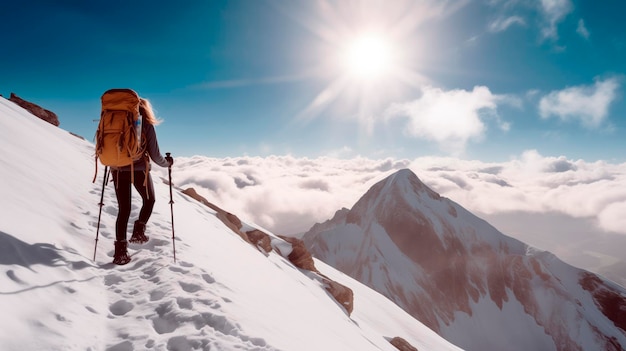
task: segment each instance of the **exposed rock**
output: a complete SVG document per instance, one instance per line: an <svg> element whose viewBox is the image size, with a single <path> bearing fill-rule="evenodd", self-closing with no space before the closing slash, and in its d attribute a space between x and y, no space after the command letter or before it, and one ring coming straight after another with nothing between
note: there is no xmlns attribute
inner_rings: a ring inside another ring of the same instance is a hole
<svg viewBox="0 0 626 351"><path fill-rule="evenodd" d="M292 245L292 252L288 255L288 259L297 267L303 269L315 272L318 272L315 267L313 259L311 254L306 248L303 241L299 239L291 237L279 236L282 239L288 242Z"/></svg>
<svg viewBox="0 0 626 351"><path fill-rule="evenodd" d="M340 305L344 307L348 315L351 315L353 308L353 301L354 299L353 295L353 291L349 288L330 279L325 276L320 274L323 278L323 281L326 285L326 289L334 298Z"/></svg>
<svg viewBox="0 0 626 351"><path fill-rule="evenodd" d="M587 272L582 272L579 282L581 286L592 294L595 303L600 309L617 327L626 332L626 296L624 296L618 291L613 289L607 285L595 275Z"/></svg>
<svg viewBox="0 0 626 351"><path fill-rule="evenodd" d="M73 132L69 132L70 134L80 139L85 140L86 140L84 137L74 133Z"/></svg>
<svg viewBox="0 0 626 351"><path fill-rule="evenodd" d="M208 200L197 193L194 188L189 188L184 190L183 189L182 193L187 195L207 206L216 211L217 212L223 211L218 207L209 202Z"/></svg>
<svg viewBox="0 0 626 351"><path fill-rule="evenodd" d="M322 280L326 286L326 290L330 293L339 304L344 307L349 315L353 312L353 291L349 288L330 279L319 272L315 266L313 258L310 252L305 246L303 241L299 239L291 237L279 236L282 239L288 242L292 245L292 250L288 257L288 258L296 267L316 273Z"/></svg>
<svg viewBox="0 0 626 351"><path fill-rule="evenodd" d="M394 337L390 342L391 344L401 351L418 351L418 349L413 346L404 339L400 337Z"/></svg>
<svg viewBox="0 0 626 351"><path fill-rule="evenodd" d="M238 218L230 213L223 211L218 211L216 216L228 227L235 233L241 237L245 241L252 244L247 235L240 230L241 226L241 223Z"/></svg>
<svg viewBox="0 0 626 351"><path fill-rule="evenodd" d="M316 279L320 279L324 284L327 291L347 312L349 316L353 310L353 291L349 288L330 279L319 272L315 266L311 253L307 250L302 240L291 237L280 236L278 237L291 245L291 250L286 258L298 268L312 272ZM223 210L200 195L193 188L189 188L182 191L182 192L214 210L217 214L216 216L229 228L247 242L254 246L260 251L267 254L273 250L270 236L259 229L254 229L246 232L242 232L242 224L238 217L230 213ZM285 254L279 252L284 258Z"/></svg>
<svg viewBox="0 0 626 351"><path fill-rule="evenodd" d="M56 114L35 104L28 101L24 100L13 93L11 93L9 100L30 112L32 114L47 122L52 124L59 127L60 123Z"/></svg>
<svg viewBox="0 0 626 351"><path fill-rule="evenodd" d="M245 232L251 242L261 249L268 253L272 251L271 239L269 235L257 229L253 229L255 230Z"/></svg>

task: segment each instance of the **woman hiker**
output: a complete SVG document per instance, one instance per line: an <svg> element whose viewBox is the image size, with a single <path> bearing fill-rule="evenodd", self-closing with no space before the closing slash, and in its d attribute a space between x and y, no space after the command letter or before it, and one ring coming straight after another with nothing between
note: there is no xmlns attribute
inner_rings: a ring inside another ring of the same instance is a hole
<svg viewBox="0 0 626 351"><path fill-rule="evenodd" d="M145 145L146 149L143 157L131 165L112 170L112 173L119 210L116 223L116 233L115 250L113 264L123 265L129 263L131 259L127 250L128 243L126 239L127 228L131 210L131 183L141 196L143 202L137 219L134 223L133 232L129 242L141 244L145 243L150 239L145 234L146 224L151 216L155 201L154 188L150 173L150 159L162 167L170 167L173 163L173 157L163 157L160 152L154 127L160 123L155 116L151 104L147 99L140 98L139 110L142 120L142 138L145 138Z"/></svg>

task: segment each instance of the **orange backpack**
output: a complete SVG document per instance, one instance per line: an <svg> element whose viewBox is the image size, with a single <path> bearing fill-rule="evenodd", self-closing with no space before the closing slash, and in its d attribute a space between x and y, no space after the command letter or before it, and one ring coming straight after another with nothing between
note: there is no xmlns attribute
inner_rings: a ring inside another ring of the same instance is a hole
<svg viewBox="0 0 626 351"><path fill-rule="evenodd" d="M109 166L113 169L130 165L132 169L133 163L142 158L145 152L145 148L142 143L141 132L141 117L139 111L140 98L136 92L130 89L110 89L103 94L101 98L101 116L96 134L96 174L98 159L104 166Z"/></svg>

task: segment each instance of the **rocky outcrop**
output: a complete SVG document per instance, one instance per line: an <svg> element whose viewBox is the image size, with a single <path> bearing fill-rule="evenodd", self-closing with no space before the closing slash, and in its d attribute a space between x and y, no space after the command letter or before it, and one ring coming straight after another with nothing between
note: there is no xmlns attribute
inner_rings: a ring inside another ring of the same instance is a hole
<svg viewBox="0 0 626 351"><path fill-rule="evenodd" d="M418 351L418 349L413 346L404 339L400 337L394 337L390 342L391 344L401 351Z"/></svg>
<svg viewBox="0 0 626 351"><path fill-rule="evenodd" d="M326 290L346 311L348 315L351 315L354 307L353 302L354 300L353 291L349 288L328 278L324 275L320 274L325 285Z"/></svg>
<svg viewBox="0 0 626 351"><path fill-rule="evenodd" d="M33 103L25 100L19 97L13 93L11 93L9 100L28 111L32 114L47 122L52 124L59 127L60 123L56 114Z"/></svg>
<svg viewBox="0 0 626 351"><path fill-rule="evenodd" d="M290 252L282 252L277 247L275 251L287 259L295 266L312 274L314 278L322 282L326 290L349 315L353 312L353 291L347 287L330 279L318 271L314 264L314 261L310 252L306 248L303 241L296 238L282 236L278 236L273 240L282 240L291 246ZM243 226L241 221L237 216L218 207L200 195L193 188L189 188L182 191L182 193L187 195L216 211L216 217L222 221L225 225L244 240L254 246L261 252L267 255L274 250L274 245L272 245L272 237L268 234L256 228L246 231L242 231Z"/></svg>
<svg viewBox="0 0 626 351"><path fill-rule="evenodd" d="M309 271L314 272L321 280L324 284L325 288L335 299L340 305L346 309L349 316L353 310L353 291L350 289L332 280L318 271L314 264L313 258L310 252L307 250L303 241L297 238L280 236L279 237L291 244L292 250L288 255L288 259L297 267Z"/></svg>
<svg viewBox="0 0 626 351"><path fill-rule="evenodd" d="M291 244L292 250L289 254L288 258L296 267L307 270L317 272L317 269L315 268L313 259L311 254L306 248L302 240L296 238L280 236L280 238L286 241Z"/></svg>
<svg viewBox="0 0 626 351"><path fill-rule="evenodd" d="M259 250L263 250L266 254L272 251L271 239L269 235L257 229L254 229L245 233L251 242L254 243Z"/></svg>
<svg viewBox="0 0 626 351"><path fill-rule="evenodd" d="M597 276L588 272L581 272L579 282L582 288L591 293L592 296L596 305L603 313L607 318L613 322L615 326L626 332L626 297L616 289L611 286L606 284Z"/></svg>

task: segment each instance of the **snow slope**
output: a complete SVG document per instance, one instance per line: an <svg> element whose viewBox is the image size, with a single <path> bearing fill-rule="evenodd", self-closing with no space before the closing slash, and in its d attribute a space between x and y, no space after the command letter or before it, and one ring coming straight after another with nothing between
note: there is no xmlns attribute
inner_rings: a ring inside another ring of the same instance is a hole
<svg viewBox="0 0 626 351"><path fill-rule="evenodd" d="M548 252L538 250L505 235L449 199L443 198L422 183L414 173L406 169L397 172L375 184L352 208L339 210L333 219L315 226L303 236L305 243L314 256L387 296L408 312L452 342L468 350L543 350L547 351L598 350L624 350L626 346L626 291L621 287L589 272L567 265Z"/></svg>
<svg viewBox="0 0 626 351"><path fill-rule="evenodd" d="M354 310L350 316L309 273L297 268L281 255L271 251L267 256L237 236L217 218L213 210L178 192L174 192L174 205L177 263L173 261L170 219L169 188L162 180L167 172L157 167L153 170L157 200L147 232L151 239L145 246L131 245L132 262L125 266L111 265L116 205L112 184L106 188L96 258L92 261L103 173L102 167L95 184L91 182L93 175L93 145L39 119L4 98L0 98L0 314L0 343L2 351L23 350L103 350L116 351L139 350L359 350L398 350L388 341L393 337L401 337L420 350L459 350L381 295L319 261L315 265L324 274L354 291ZM134 194L132 219L137 215L140 198ZM270 233L274 245L285 245Z"/></svg>

